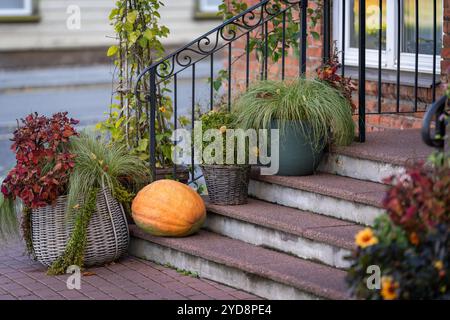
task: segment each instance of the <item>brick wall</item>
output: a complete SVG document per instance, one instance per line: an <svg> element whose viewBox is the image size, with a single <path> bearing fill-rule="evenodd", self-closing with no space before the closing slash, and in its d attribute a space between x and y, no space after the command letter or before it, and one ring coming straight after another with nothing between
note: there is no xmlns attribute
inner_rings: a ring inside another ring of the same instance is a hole
<svg viewBox="0 0 450 320"><path fill-rule="evenodd" d="M400 115L367 115L367 128L369 131L376 130L383 130L387 128L420 128L422 113L408 113ZM441 78L442 82L437 91L437 97L441 96L445 90L448 79L448 73L450 69L450 0L444 0L443 35L443 43L441 67ZM245 38L233 45L233 64L232 66L233 86L241 89L245 88L245 75L246 61L244 56L245 52ZM321 63L323 52L323 39L322 24L320 23L316 26L315 31L321 35L321 39L315 40L312 36L308 36L307 63L307 76L312 75ZM382 96L382 105L383 111L396 111L397 88L396 84L388 83L383 83L381 88ZM400 88L400 110L404 112L413 111L415 90L413 86L402 85ZM378 107L378 85L377 81L367 81L365 85L367 102L366 107L367 112L375 112ZM432 100L432 90L428 88L418 88L418 110L425 110L427 106ZM286 78L295 77L298 73L298 59L290 52L286 61ZM252 55L250 59L251 79L258 79L260 65L256 59L256 55ZM268 79L279 79L281 72L281 62L269 66ZM315 8L317 4L316 0L309 0L309 8ZM250 5L256 4L260 0L244 0ZM355 94L355 101L357 104L357 98Z"/></svg>

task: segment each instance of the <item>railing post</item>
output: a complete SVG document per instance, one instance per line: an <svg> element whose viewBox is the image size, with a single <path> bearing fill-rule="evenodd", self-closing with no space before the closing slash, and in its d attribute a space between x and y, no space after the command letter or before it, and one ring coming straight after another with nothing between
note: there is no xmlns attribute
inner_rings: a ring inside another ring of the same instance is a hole
<svg viewBox="0 0 450 320"><path fill-rule="evenodd" d="M300 34L300 50L299 71L299 75L305 75L306 71L306 61L307 39L307 16L308 0L302 0L300 3L300 29L301 27Z"/></svg>
<svg viewBox="0 0 450 320"><path fill-rule="evenodd" d="M156 179L156 113L157 103L156 72L156 66L150 70L150 82L149 89L150 91L148 99L149 99L149 133L149 160L150 170L151 176L154 182Z"/></svg>
<svg viewBox="0 0 450 320"><path fill-rule="evenodd" d="M323 0L323 62L326 63L329 59L331 55L331 47L330 49L331 41L331 11L330 0Z"/></svg>
<svg viewBox="0 0 450 320"><path fill-rule="evenodd" d="M359 142L365 142L365 136L366 126L365 128L366 106L365 86L366 78L366 0L360 0L359 3L359 113L358 117L359 131Z"/></svg>

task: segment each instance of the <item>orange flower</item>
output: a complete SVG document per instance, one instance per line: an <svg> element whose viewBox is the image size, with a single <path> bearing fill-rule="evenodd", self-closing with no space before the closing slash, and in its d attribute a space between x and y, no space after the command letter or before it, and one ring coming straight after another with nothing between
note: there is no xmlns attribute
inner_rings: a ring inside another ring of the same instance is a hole
<svg viewBox="0 0 450 320"><path fill-rule="evenodd" d="M419 245L420 241L420 240L416 232L412 232L409 237L409 239L411 243L412 244L416 246Z"/></svg>
<svg viewBox="0 0 450 320"><path fill-rule="evenodd" d="M374 245L378 243L378 239L370 228L365 228L365 229L359 232L355 237L355 241L358 246L362 248L366 248L366 247Z"/></svg>
<svg viewBox="0 0 450 320"><path fill-rule="evenodd" d="M442 270L443 268L443 262L440 260L434 262L434 267L438 270Z"/></svg>
<svg viewBox="0 0 450 320"><path fill-rule="evenodd" d="M382 280L381 296L382 296L384 300L394 300L398 298L397 290L399 287L399 283L395 281L394 281L392 277L383 277Z"/></svg>
<svg viewBox="0 0 450 320"><path fill-rule="evenodd" d="M159 108L159 111L163 113L166 112L166 108L163 106Z"/></svg>

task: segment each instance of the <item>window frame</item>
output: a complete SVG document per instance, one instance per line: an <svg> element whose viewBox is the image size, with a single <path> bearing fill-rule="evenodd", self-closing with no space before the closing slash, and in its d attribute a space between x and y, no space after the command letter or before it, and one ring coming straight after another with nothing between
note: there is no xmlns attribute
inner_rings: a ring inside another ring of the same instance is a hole
<svg viewBox="0 0 450 320"><path fill-rule="evenodd" d="M19 9L4 9L0 8L0 17L12 17L31 16L33 13L33 0L24 0L24 4L23 8Z"/></svg>
<svg viewBox="0 0 450 320"><path fill-rule="evenodd" d="M198 11L202 13L209 14L214 14L218 12L218 7L215 7L208 4L208 0L199 0L197 1L198 5Z"/></svg>
<svg viewBox="0 0 450 320"><path fill-rule="evenodd" d="M402 39L400 39L398 48L396 39L398 27L398 22L396 21L398 8L397 1L392 1L386 0L386 17L387 21L386 26L386 50L382 50L382 68L388 70L397 70L397 54L401 47ZM350 20L352 8L349 1L346 6L345 32L345 66L358 66L359 60L358 48L350 47ZM333 21L335 21L333 28L333 39L335 39L339 53L339 58L342 64L342 33L343 29L342 16L342 1L335 1L333 7ZM418 54L418 72L432 74L433 72L433 55L423 54ZM400 57L400 70L415 72L415 54L411 53L401 52ZM366 49L366 66L369 68L378 68L378 50L370 49ZM436 74L440 74L441 70L440 62L442 56L436 55Z"/></svg>

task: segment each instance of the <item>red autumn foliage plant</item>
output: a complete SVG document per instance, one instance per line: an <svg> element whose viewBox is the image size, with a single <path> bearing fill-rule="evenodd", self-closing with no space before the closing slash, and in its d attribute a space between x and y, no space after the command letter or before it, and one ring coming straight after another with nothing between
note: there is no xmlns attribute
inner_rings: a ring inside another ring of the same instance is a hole
<svg viewBox="0 0 450 320"><path fill-rule="evenodd" d="M392 185L385 197L383 203L391 220L397 225L402 227L408 233L420 236L434 228L439 224L450 224L450 165L438 166L434 168L427 167L422 163L418 163L407 168L405 174L398 176L394 176L385 180L388 184Z"/></svg>
<svg viewBox="0 0 450 320"><path fill-rule="evenodd" d="M72 136L78 135L74 127L79 121L67 117L67 111L54 114L51 119L34 113L21 120L22 124L15 130L11 149L16 153L16 165L9 173L1 186L1 191L5 198L20 198L26 207L33 209L53 204L59 196L65 193L70 173L75 164L74 160L75 155L69 152L69 141Z"/></svg>
<svg viewBox="0 0 450 320"><path fill-rule="evenodd" d="M334 48L333 54L328 61L318 68L316 71L318 79L319 79L327 83L342 93L342 94L350 103L352 107L352 111L355 111L356 106L352 99L352 93L356 90L356 86L351 78L339 75L338 72L341 65L339 62L338 52L335 46Z"/></svg>

